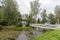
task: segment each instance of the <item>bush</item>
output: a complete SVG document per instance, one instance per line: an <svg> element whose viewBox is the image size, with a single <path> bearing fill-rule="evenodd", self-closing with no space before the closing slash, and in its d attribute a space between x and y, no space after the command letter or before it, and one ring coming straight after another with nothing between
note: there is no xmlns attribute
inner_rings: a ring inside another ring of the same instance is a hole
<svg viewBox="0 0 60 40"><path fill-rule="evenodd" d="M1 25L0 26L0 30L2 30L3 29Z"/></svg>
<svg viewBox="0 0 60 40"><path fill-rule="evenodd" d="M15 40L15 38L8 38L8 40Z"/></svg>

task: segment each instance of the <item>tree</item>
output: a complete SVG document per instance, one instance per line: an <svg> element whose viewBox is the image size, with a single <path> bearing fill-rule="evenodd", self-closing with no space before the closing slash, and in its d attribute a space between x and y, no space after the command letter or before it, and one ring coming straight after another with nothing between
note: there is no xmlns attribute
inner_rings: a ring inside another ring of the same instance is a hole
<svg viewBox="0 0 60 40"><path fill-rule="evenodd" d="M6 11L4 7L5 6L0 6L0 25L7 25L7 18Z"/></svg>
<svg viewBox="0 0 60 40"><path fill-rule="evenodd" d="M54 14L50 13L49 15L48 13L48 19L51 24L55 24L56 23L56 19Z"/></svg>
<svg viewBox="0 0 60 40"><path fill-rule="evenodd" d="M14 25L18 24L18 20L20 20L21 15L18 11L17 8L17 4L15 0L4 0L3 2L5 6L4 5L6 12L7 15L8 19L7 17L8 25L11 25L16 24Z"/></svg>
<svg viewBox="0 0 60 40"><path fill-rule="evenodd" d="M46 17L47 19L46 9L44 9L41 14L42 19L42 23L48 22L47 21Z"/></svg>
<svg viewBox="0 0 60 40"><path fill-rule="evenodd" d="M36 18L39 11L40 11L39 8L40 10L40 5L39 0L36 0L30 3L31 7L31 11L29 15L27 21L28 19L28 24L26 25L29 25L31 23L35 23L36 22Z"/></svg>
<svg viewBox="0 0 60 40"><path fill-rule="evenodd" d="M39 11L40 11L39 8L40 10L40 5L39 0L36 0L30 3L31 7L31 11L29 17L33 19L31 19L29 20L33 21L31 20L36 18Z"/></svg>
<svg viewBox="0 0 60 40"><path fill-rule="evenodd" d="M58 4L55 8L55 12L57 20L58 25L60 22L60 6Z"/></svg>
<svg viewBox="0 0 60 40"><path fill-rule="evenodd" d="M40 19L38 17L38 23L40 23Z"/></svg>

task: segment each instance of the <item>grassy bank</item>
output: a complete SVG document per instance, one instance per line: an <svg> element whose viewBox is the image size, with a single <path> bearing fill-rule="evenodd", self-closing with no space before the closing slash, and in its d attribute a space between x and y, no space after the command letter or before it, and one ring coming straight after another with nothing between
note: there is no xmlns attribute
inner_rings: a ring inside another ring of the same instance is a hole
<svg viewBox="0 0 60 40"><path fill-rule="evenodd" d="M43 34L36 38L34 39L37 40L60 40L60 30L53 30L49 31Z"/></svg>
<svg viewBox="0 0 60 40"><path fill-rule="evenodd" d="M23 31L28 31L33 29L35 28L29 27L22 27L10 26L5 27L9 30L12 30L21 31L25 30Z"/></svg>
<svg viewBox="0 0 60 40"><path fill-rule="evenodd" d="M19 34L19 31L17 31L9 30L11 31L7 30L4 30L0 31L0 40L15 40L16 39L18 34Z"/></svg>
<svg viewBox="0 0 60 40"><path fill-rule="evenodd" d="M16 39L20 32L24 30L24 31L28 31L34 29L31 27L21 27L11 26L7 26L5 27L3 28L5 29L0 30L0 40L16 40Z"/></svg>

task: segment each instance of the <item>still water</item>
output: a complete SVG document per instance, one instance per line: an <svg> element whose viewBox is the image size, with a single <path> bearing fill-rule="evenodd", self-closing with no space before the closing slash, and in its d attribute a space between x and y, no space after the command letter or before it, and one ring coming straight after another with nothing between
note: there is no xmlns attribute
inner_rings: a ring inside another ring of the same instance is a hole
<svg viewBox="0 0 60 40"><path fill-rule="evenodd" d="M34 30L30 30L32 31L21 31L21 32L18 37L17 40L32 40L36 37L42 34L42 32L40 31Z"/></svg>

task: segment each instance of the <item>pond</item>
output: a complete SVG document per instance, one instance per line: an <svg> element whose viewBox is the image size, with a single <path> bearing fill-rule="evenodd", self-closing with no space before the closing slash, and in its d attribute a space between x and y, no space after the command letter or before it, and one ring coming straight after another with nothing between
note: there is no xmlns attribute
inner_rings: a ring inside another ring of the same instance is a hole
<svg viewBox="0 0 60 40"><path fill-rule="evenodd" d="M18 37L17 40L32 40L36 37L42 34L44 32L36 30L32 30L30 31L21 31L21 32Z"/></svg>

